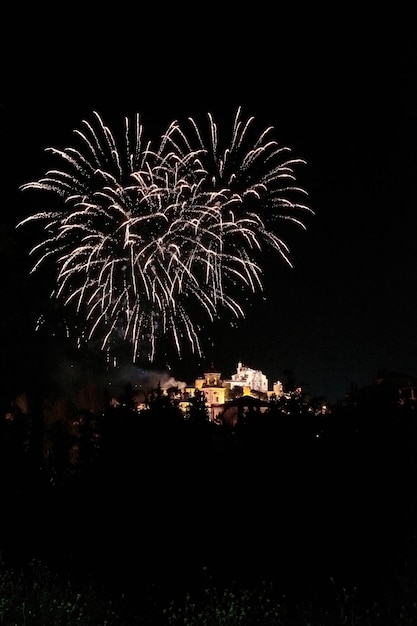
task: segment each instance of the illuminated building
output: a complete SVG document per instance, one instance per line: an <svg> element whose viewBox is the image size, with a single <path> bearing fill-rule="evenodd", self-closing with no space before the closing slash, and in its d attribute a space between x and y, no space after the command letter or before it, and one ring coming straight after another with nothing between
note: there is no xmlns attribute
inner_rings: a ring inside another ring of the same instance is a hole
<svg viewBox="0 0 417 626"><path fill-rule="evenodd" d="M211 421L217 421L219 417L233 401L230 397L230 391L237 388L243 390L241 395L260 399L263 396L265 400L269 399L273 394L278 397L283 395L283 387L280 381L274 383L273 390L268 390L268 379L260 370L256 370L242 364L242 362L238 362L236 373L232 375L230 379L223 380L219 371L212 365L204 374L204 376L196 379L194 387L185 387L185 397L194 397L196 389L203 391L205 395ZM187 402L183 401L180 405L183 411L186 411Z"/></svg>
<svg viewBox="0 0 417 626"><path fill-rule="evenodd" d="M230 381L224 381L230 383L230 387L241 387L244 389L248 389L252 391L258 391L266 394L268 390L268 378L259 370L255 370L243 364L239 360L237 367L237 372L231 376Z"/></svg>
<svg viewBox="0 0 417 626"><path fill-rule="evenodd" d="M226 389L221 378L221 372L216 371L212 363L211 368L204 373L204 377L196 379L195 384L195 389L198 389L204 392L211 421L216 421L219 415L224 409Z"/></svg>

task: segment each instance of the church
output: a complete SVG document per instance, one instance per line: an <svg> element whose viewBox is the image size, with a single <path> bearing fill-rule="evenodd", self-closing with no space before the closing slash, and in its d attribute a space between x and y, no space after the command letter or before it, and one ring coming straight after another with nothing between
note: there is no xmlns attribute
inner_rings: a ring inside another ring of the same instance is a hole
<svg viewBox="0 0 417 626"><path fill-rule="evenodd" d="M252 369L239 361L237 365L237 371L228 379L222 379L221 372L216 369L213 364L208 369L203 376L196 379L194 386L186 386L182 393L184 400L179 404L185 413L187 405L187 399L195 395L196 390L204 391L211 421L218 422L221 416L229 415L228 421L234 422L237 404L243 404L256 401L260 411L266 410L271 395L278 397L283 396L283 384L279 381L275 382L270 391L267 377L259 370Z"/></svg>

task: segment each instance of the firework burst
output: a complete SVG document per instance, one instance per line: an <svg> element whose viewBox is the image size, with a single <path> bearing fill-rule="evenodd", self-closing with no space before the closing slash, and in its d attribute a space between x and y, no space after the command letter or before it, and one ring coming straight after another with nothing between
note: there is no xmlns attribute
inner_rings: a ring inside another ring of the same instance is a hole
<svg viewBox="0 0 417 626"><path fill-rule="evenodd" d="M262 269L253 255L268 246L291 265L288 247L275 231L277 220L286 219L305 229L300 213L313 211L295 199L307 195L296 183L295 168L305 161L291 158L291 151L270 138L271 127L252 137L253 117L243 122L239 108L234 119L230 143L221 146L217 125L209 113L206 135L190 117L186 130L176 122L170 124L156 147L144 139L144 130L138 114L132 123L125 118L124 138L120 146L97 112L91 123L83 119L82 130L74 130L81 148L47 149L61 164L60 169L51 169L39 180L22 185L21 190L40 190L56 197L60 203L55 210L32 215L21 221L18 226L40 220L45 223L46 237L30 250L35 259L32 272L49 259L55 261L56 282L51 296L74 308L83 322L82 339L100 338L103 350L122 338L132 346L133 359L145 357L152 362L162 341L170 336L179 355L185 342L201 357L199 319L213 320L227 309L235 318L244 317L245 312L237 297L243 292L262 290Z"/></svg>

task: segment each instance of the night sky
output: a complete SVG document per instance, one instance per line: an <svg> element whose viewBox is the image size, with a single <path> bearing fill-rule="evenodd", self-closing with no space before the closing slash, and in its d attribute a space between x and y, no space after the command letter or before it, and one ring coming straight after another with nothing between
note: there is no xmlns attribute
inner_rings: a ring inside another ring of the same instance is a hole
<svg viewBox="0 0 417 626"><path fill-rule="evenodd" d="M29 16L5 53L6 67L0 89L2 176L2 257L3 299L13 293L13 300L1 308L5 362L18 345L19 359L14 353L13 364L24 361L32 336L31 323L36 306L41 306L43 293L29 303L15 283L25 275L30 236L14 230L17 221L39 209L31 205L33 196L19 192L20 185L37 178L56 163L43 150L50 145L61 149L73 143L73 131L96 110L115 133L125 118L139 112L148 135L157 139L173 119L184 120L189 116L203 121L208 111L227 134L237 107L242 106L245 116L254 116L259 127L274 126L274 136L308 164L298 170L298 183L309 192L308 202L316 217L306 219L307 231L283 224L282 237L291 247L292 270L278 257L265 257L264 290L248 302L246 318L234 329L221 320L210 332L213 346L201 360L167 358L156 365L162 370L165 364L176 379L192 382L212 360L226 379L235 371L238 360L265 373L271 384L290 369L309 393L340 400L350 386L371 384L380 369L417 376L417 217L416 194L417 164L417 49L415 36L393 22L388 29L347 26L341 31L314 28L306 35L294 25L290 32L285 23L271 23L271 16L248 16L236 27L221 20L213 30L182 23L180 32L168 19L135 28L129 15L126 23L96 24L70 20L66 28L39 20L31 26ZM16 320L25 320L25 351ZM15 247L9 253L10 236ZM51 288L44 276L46 293ZM36 368L33 352L29 358Z"/></svg>

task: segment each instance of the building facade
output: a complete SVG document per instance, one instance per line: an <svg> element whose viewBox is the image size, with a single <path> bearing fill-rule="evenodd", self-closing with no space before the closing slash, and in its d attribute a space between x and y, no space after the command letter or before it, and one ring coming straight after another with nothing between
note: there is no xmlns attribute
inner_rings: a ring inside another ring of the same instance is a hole
<svg viewBox="0 0 417 626"><path fill-rule="evenodd" d="M239 387L252 391L256 391L267 394L268 390L268 379L261 371L250 368L239 361L237 365L237 369L236 373L232 375L230 380L225 380L224 383L230 385L230 388Z"/></svg>
<svg viewBox="0 0 417 626"><path fill-rule="evenodd" d="M221 372L216 369L213 364L208 369L203 376L196 379L194 386L187 386L182 394L183 399L180 405L183 411L186 411L187 403L187 399L195 395L196 389L204 392L211 422L212 421L219 421L220 416L224 413L231 403L231 390L236 389L241 389L241 396L260 399L262 395L266 401L273 394L278 397L283 395L283 387L280 381L275 382L272 390L268 390L268 379L260 370L256 370L249 367L238 361L236 374L232 374L230 379L222 379ZM264 410L266 405L262 405Z"/></svg>

